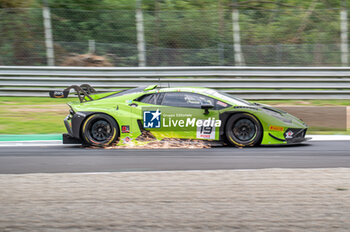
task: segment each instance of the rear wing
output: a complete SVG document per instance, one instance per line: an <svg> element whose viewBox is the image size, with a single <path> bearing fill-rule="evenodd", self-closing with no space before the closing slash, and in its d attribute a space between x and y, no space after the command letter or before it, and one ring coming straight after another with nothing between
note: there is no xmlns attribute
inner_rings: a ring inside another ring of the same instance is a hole
<svg viewBox="0 0 350 232"><path fill-rule="evenodd" d="M74 85L70 86L69 87L61 91L62 90L55 90L49 91L49 96L52 98L67 98L69 94L71 89L74 89L76 92L81 103L85 101L91 101L94 99L89 94L96 93L98 92L92 87L88 84L83 84L79 86L78 85Z"/></svg>

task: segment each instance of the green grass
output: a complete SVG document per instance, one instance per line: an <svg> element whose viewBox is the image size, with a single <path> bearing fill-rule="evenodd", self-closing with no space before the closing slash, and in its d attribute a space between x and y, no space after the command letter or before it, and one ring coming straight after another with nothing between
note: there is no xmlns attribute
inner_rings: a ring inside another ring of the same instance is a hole
<svg viewBox="0 0 350 232"><path fill-rule="evenodd" d="M74 101L76 99L72 98L65 98L67 99L61 98L57 98L55 99L47 97L0 97L0 105L37 105L56 104L65 104L68 102Z"/></svg>
<svg viewBox="0 0 350 232"><path fill-rule="evenodd" d="M63 120L67 114L69 108L65 104L75 99L57 99L34 97L0 97L0 134L43 134L62 133L66 131L63 122Z"/></svg>
<svg viewBox="0 0 350 232"><path fill-rule="evenodd" d="M54 99L43 97L0 97L0 134L49 134L62 133L66 132L63 122L63 120L67 114L69 109L66 105L67 102L76 101L76 98L64 99ZM257 101L264 104L277 105L295 105L318 106L342 106L349 105L350 101L346 100L267 100ZM319 131L315 129L309 133L316 134L350 134L348 131Z"/></svg>
<svg viewBox="0 0 350 232"><path fill-rule="evenodd" d="M43 114L29 113L25 115L20 115L8 114L4 117L0 117L0 134L43 134L60 133L65 132L65 128L63 123L64 115L59 114L45 113ZM0 110L0 114L3 114L2 110Z"/></svg>

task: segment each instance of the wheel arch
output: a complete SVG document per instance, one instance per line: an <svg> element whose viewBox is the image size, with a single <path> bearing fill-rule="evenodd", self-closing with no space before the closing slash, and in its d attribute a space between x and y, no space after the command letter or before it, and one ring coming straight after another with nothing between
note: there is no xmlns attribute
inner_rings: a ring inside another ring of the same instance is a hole
<svg viewBox="0 0 350 232"><path fill-rule="evenodd" d="M260 125L261 126L262 134L259 143L262 141L264 133L264 128L259 117L258 117L251 112L247 111L228 111L223 113L219 116L222 123L220 129L220 140L223 141L227 142L227 137L225 131L226 126L229 119L234 115L239 114L243 114L245 113L250 115L254 117Z"/></svg>
<svg viewBox="0 0 350 232"><path fill-rule="evenodd" d="M98 114L102 114L108 116L112 118L116 124L118 128L119 135L117 136L120 136L120 126L118 122L112 115L102 112L83 112L86 113L85 117L84 117L79 126L79 138L82 139L83 139L82 134L83 125L84 125L87 119L94 115Z"/></svg>

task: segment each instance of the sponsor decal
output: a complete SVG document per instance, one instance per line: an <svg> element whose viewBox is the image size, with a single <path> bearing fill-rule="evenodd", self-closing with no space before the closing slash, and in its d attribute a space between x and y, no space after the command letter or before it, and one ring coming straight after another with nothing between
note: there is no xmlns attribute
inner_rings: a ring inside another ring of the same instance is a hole
<svg viewBox="0 0 350 232"><path fill-rule="evenodd" d="M122 139L124 144L128 143L132 141L132 138L128 137L124 137L126 138Z"/></svg>
<svg viewBox="0 0 350 232"><path fill-rule="evenodd" d="M217 101L217 104L221 106L226 107L229 105L225 103L220 101Z"/></svg>
<svg viewBox="0 0 350 232"><path fill-rule="evenodd" d="M284 131L284 127L276 126L271 125L269 128L270 131Z"/></svg>
<svg viewBox="0 0 350 232"><path fill-rule="evenodd" d="M211 126L199 126L201 127L197 127L197 130L196 137L202 139L215 139L215 127Z"/></svg>
<svg viewBox="0 0 350 232"><path fill-rule="evenodd" d="M70 91L64 90L63 91L57 90L52 90L54 91L49 91L49 94L51 98L66 98L68 96L69 92Z"/></svg>
<svg viewBox="0 0 350 232"><path fill-rule="evenodd" d="M64 96L64 95L63 91L55 91L54 94L56 98L63 98Z"/></svg>
<svg viewBox="0 0 350 232"><path fill-rule="evenodd" d="M158 110L151 110L143 111L143 124L144 128L189 128L187 127L199 128L203 127L207 129L202 131L208 131L208 126L212 128L221 126L221 120L217 120L213 117L204 120L195 118L192 114L182 113L167 113L163 114Z"/></svg>
<svg viewBox="0 0 350 232"><path fill-rule="evenodd" d="M144 111L143 114L144 128L160 128L161 126L161 113L158 108L156 111Z"/></svg>
<svg viewBox="0 0 350 232"><path fill-rule="evenodd" d="M130 133L130 126L128 125L124 125L120 127L122 128L122 133Z"/></svg>
<svg viewBox="0 0 350 232"><path fill-rule="evenodd" d="M295 134L290 130L286 132L285 137L286 138L293 138L293 134Z"/></svg>
<svg viewBox="0 0 350 232"><path fill-rule="evenodd" d="M170 118L163 118L163 127L202 127L202 126L206 127L210 126L211 127L220 127L221 125L221 120L215 120L215 118L209 118L205 120L198 120L195 118L188 118L185 120L181 120L173 119L169 117Z"/></svg>

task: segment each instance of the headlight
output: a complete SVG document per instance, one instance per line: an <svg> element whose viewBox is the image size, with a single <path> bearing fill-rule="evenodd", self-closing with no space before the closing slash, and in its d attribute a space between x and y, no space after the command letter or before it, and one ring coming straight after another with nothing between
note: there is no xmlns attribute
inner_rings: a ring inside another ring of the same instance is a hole
<svg viewBox="0 0 350 232"><path fill-rule="evenodd" d="M292 124L292 120L290 119L285 118L281 113L277 111L270 108L268 108L264 107L263 109L265 110L263 111L270 115L278 119L283 122L287 123Z"/></svg>
<svg viewBox="0 0 350 232"><path fill-rule="evenodd" d="M280 120L286 123L292 124L293 121L292 120L280 117L278 117Z"/></svg>

